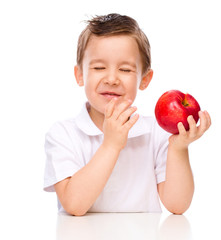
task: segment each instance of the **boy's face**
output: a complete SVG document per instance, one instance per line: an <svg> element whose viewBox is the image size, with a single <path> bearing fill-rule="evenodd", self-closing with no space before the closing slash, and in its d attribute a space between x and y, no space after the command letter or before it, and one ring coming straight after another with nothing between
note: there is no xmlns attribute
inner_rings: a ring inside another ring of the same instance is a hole
<svg viewBox="0 0 221 240"><path fill-rule="evenodd" d="M152 78L152 71L148 79L142 75L142 65L140 53L135 39L129 36L119 35L115 36L102 37L92 36L89 41L84 54L82 65L82 69L75 67L75 74L77 81L80 86L84 85L87 98L91 106L91 112L95 113L104 114L105 107L110 100L114 97L118 98L118 103L128 99L134 101L136 96L139 85L141 89L145 89Z"/></svg>

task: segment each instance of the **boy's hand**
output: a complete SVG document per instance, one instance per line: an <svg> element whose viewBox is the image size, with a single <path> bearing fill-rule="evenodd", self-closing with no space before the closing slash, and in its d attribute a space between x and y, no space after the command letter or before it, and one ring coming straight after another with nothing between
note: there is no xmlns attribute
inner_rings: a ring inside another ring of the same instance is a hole
<svg viewBox="0 0 221 240"><path fill-rule="evenodd" d="M130 116L138 109L135 107L130 107L131 103L133 103L129 100L126 100L121 103L117 105L116 104L117 99L112 99L107 105L105 111L105 115L104 122L103 126L104 138L103 144L114 149L119 151L123 149L125 146L127 142L128 134L129 131L136 122L138 120L139 116L140 115L136 114L132 117Z"/></svg>
<svg viewBox="0 0 221 240"><path fill-rule="evenodd" d="M210 116L207 111L201 112L203 111L199 111L200 125L196 127L196 123L193 117L191 116L190 115L187 119L190 128L189 131L186 131L182 123L178 123L178 127L179 133L178 135L172 135L169 139L170 144L171 144L178 149L183 150L181 149L186 149L190 143L196 140L201 137L210 126L211 124L211 120Z"/></svg>

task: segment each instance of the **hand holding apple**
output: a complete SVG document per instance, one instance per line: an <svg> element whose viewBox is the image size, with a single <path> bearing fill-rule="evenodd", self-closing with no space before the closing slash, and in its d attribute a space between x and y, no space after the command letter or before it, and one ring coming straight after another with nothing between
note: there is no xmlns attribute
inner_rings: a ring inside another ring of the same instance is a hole
<svg viewBox="0 0 221 240"><path fill-rule="evenodd" d="M189 124L187 120L188 116L192 115L196 123L198 122L199 116L198 114L200 110L200 107L198 103L194 97L189 94L185 94L180 91L176 90L172 90L165 92L159 99L155 107L155 113L156 119L159 125L165 130L173 134L178 134L179 132L177 125L180 122L182 122L184 127L187 132L189 129Z"/></svg>

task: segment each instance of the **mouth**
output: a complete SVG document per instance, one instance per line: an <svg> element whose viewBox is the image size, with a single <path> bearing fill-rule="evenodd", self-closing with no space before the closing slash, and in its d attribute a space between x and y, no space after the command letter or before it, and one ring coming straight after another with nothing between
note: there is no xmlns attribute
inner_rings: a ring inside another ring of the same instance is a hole
<svg viewBox="0 0 221 240"><path fill-rule="evenodd" d="M103 92L100 94L106 98L110 99L116 97L114 98L118 97L117 98L121 96L122 95L114 92L110 92L106 91L108 92Z"/></svg>

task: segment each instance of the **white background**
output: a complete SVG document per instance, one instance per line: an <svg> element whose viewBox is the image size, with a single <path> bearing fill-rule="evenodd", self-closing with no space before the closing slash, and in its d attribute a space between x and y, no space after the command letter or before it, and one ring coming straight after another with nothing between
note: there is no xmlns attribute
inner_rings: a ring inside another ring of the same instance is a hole
<svg viewBox="0 0 221 240"><path fill-rule="evenodd" d="M57 121L75 116L80 110L85 99L83 88L79 88L75 81L73 72L76 56L76 45L78 36L85 25L82 20L88 20L91 16L115 12L128 15L135 18L148 37L152 48L152 67L154 71L154 77L148 89L143 92L139 92L136 102L138 112L147 115L153 115L155 103L162 93L171 89L177 89L192 94L198 101L203 109L208 110L212 118L212 125L208 132L199 140L190 146L190 157L195 179L196 190L191 207L185 214L192 224L193 232L207 231L203 220L207 218L216 231L218 224L214 217L220 216L221 210L220 204L221 162L220 152L221 116L220 104L221 100L221 70L220 66L221 42L220 26L221 20L219 0L202 1L193 0L179 1L175 0L159 1L155 0L149 1L121 1L117 0L107 1L66 1L47 0L30 1L26 0L15 1L5 0L0 2L0 104L1 108L0 135L0 153L1 215L4 222L1 226L1 234L6 234L8 240L22 235L24 239L54 239L56 224L56 199L55 194L45 193L42 189L45 158L44 151L44 136L51 125Z"/></svg>

